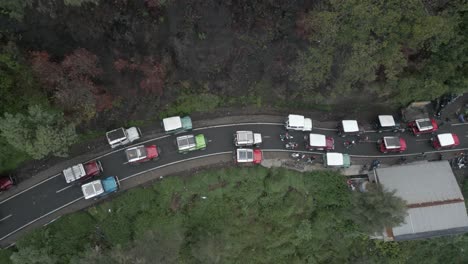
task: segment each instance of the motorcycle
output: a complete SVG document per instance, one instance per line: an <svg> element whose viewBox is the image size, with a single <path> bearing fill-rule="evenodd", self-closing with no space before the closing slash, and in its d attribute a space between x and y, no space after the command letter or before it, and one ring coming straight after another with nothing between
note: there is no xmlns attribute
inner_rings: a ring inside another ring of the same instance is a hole
<svg viewBox="0 0 468 264"><path fill-rule="evenodd" d="M297 143L293 142L289 142L285 144L285 148L288 149L297 149L299 145Z"/></svg>
<svg viewBox="0 0 468 264"><path fill-rule="evenodd" d="M372 162L369 170L371 171L379 167L380 167L380 161L378 160L373 160Z"/></svg>
<svg viewBox="0 0 468 264"><path fill-rule="evenodd" d="M280 137L281 141L289 140L293 139L293 135L292 137L287 131L285 134L280 134Z"/></svg>
<svg viewBox="0 0 468 264"><path fill-rule="evenodd" d="M346 141L344 142L344 146L347 150L348 149L356 144L357 143L353 140L351 141Z"/></svg>

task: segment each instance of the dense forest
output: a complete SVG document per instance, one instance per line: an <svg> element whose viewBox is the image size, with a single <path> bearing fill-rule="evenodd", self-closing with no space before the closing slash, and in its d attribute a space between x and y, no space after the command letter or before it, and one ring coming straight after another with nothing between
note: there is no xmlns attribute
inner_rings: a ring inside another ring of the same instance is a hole
<svg viewBox="0 0 468 264"><path fill-rule="evenodd" d="M81 264L96 263L105 264L110 263L272 263L446 263L466 263L468 256L463 251L468 245L468 236L464 235L408 242L387 242L369 239L368 232L382 231L382 225L390 226L403 221L405 213L405 203L391 193L372 188L366 193L353 192L349 190L344 177L338 173L329 171L302 173L286 170L270 170L260 167L251 168L211 170L191 175L167 177L143 188L136 188L86 210L63 217L51 224L26 235L16 243L16 250L0 250L0 262L6 264L36 263L41 264L68 263Z"/></svg>
<svg viewBox="0 0 468 264"><path fill-rule="evenodd" d="M135 122L153 122L164 115L202 111L215 111L219 107L255 106L282 109L325 109L336 112L354 113L374 107L394 108L415 100L433 99L447 92L459 93L467 90L468 30L467 2L462 0L346 0L292 1L274 0L261 1L239 0L1 0L0 5L0 171L12 170L25 160L67 155L70 145L85 140L87 135Z"/></svg>

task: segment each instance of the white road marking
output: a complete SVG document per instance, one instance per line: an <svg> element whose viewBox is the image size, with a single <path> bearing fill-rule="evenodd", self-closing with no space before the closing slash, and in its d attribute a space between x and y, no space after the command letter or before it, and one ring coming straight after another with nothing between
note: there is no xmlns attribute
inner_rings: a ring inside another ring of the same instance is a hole
<svg viewBox="0 0 468 264"><path fill-rule="evenodd" d="M128 161L123 163L124 165L130 163Z"/></svg>
<svg viewBox="0 0 468 264"><path fill-rule="evenodd" d="M13 215L11 214L7 216L1 219L0 218L0 222L1 222L11 217Z"/></svg>
<svg viewBox="0 0 468 264"><path fill-rule="evenodd" d="M203 158L213 156L227 154L231 153L232 155L233 153L233 151L224 151L226 152L221 152L204 155L190 158L182 160L176 161L166 164L142 171L132 175L128 176L124 178L120 179L121 182L132 178L136 176L140 175L147 172L162 168L176 164L187 161Z"/></svg>
<svg viewBox="0 0 468 264"><path fill-rule="evenodd" d="M416 139L415 141L417 142L426 141L426 142L431 140L429 139Z"/></svg>
<svg viewBox="0 0 468 264"><path fill-rule="evenodd" d="M0 238L0 241L23 229L28 226L51 214L52 214L70 205L80 200L84 199L83 195L82 197L76 199L62 206L47 213L33 220L17 229Z"/></svg>
<svg viewBox="0 0 468 264"><path fill-rule="evenodd" d="M217 125L205 127L197 128L193 129L193 131L203 130L213 128L227 127L231 126L235 126L252 125L285 125L282 123L264 123L250 122L252 123L247 123L229 124Z"/></svg>
<svg viewBox="0 0 468 264"><path fill-rule="evenodd" d="M29 190L34 188L39 185L52 179L62 174L60 173L59 173L44 180L36 184L31 186L24 190L9 197L4 200L0 201L0 204L2 204L11 199Z"/></svg>
<svg viewBox="0 0 468 264"><path fill-rule="evenodd" d="M338 131L338 129L334 128L325 128L317 127L313 127L313 130L318 130L333 131Z"/></svg>
<svg viewBox="0 0 468 264"><path fill-rule="evenodd" d="M54 222L60 218L62 217L60 216L58 216L58 217L52 220L45 224L43 225L46 226Z"/></svg>
<svg viewBox="0 0 468 264"><path fill-rule="evenodd" d="M72 185L70 185L66 187L56 191L56 193L59 193L63 191L72 187L74 186Z"/></svg>
<svg viewBox="0 0 468 264"><path fill-rule="evenodd" d="M468 123L458 123L456 124L450 124L453 126L459 126L464 125L468 125Z"/></svg>
<svg viewBox="0 0 468 264"><path fill-rule="evenodd" d="M262 138L271 138L271 136L262 136Z"/></svg>

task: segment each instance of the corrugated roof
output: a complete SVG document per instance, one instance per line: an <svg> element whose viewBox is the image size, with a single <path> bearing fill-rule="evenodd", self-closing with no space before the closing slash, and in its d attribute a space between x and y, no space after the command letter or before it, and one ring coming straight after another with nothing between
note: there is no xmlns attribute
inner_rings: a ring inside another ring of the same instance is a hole
<svg viewBox="0 0 468 264"><path fill-rule="evenodd" d="M396 240L399 240L399 236L410 235L412 239L418 238L418 234L425 234L429 232L446 230L446 233L440 231L437 235L444 235L451 234L450 230L456 230L463 227L468 227L468 218L464 202L456 202L458 203L445 204L441 205L417 208L411 208L407 210L408 214L403 225L393 228L393 234ZM428 237L426 234L423 237Z"/></svg>
<svg viewBox="0 0 468 264"><path fill-rule="evenodd" d="M463 199L462 194L454 176L448 161L432 162L413 164L383 168L378 168L376 172L379 182L388 190L396 190L396 195L407 201L408 205L429 203L430 202L438 202L450 200Z"/></svg>

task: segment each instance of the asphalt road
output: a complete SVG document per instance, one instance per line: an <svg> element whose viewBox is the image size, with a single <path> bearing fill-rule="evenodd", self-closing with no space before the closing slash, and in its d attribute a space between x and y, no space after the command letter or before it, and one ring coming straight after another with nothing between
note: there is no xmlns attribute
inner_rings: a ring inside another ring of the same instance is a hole
<svg viewBox="0 0 468 264"><path fill-rule="evenodd" d="M285 131L281 124L269 123L258 124L241 124L223 125L216 127L194 129L193 134L203 133L209 142L205 151L195 151L185 155L178 153L175 144L175 136L165 136L144 142L144 144L156 144L162 151L160 160L152 161L138 165L131 165L126 163L126 159L122 148L98 158L102 163L104 171L100 177L118 176L122 185L130 178L164 165L189 158L234 150L233 135L237 130L249 130L261 133L263 138L262 149L267 150L285 150L284 142L280 141L279 134ZM45 181L27 190L0 201L0 241L4 239L32 223L37 219L56 211L70 204L83 198L79 184L71 185L66 183L62 174L53 175ZM385 164L385 157L400 156L417 156L424 152L428 154L437 152L431 147L430 142L431 135L423 135L418 138L407 132L397 134L406 139L407 143L407 151L402 154L381 154L377 148L377 140L387 135L395 135L395 133L385 133L365 132L369 137L369 142L359 143L348 149L344 149L343 141L352 139L352 137L344 138L338 137L334 129L328 129L314 128L313 132L333 136L335 140L335 152L350 153L353 163L363 162L360 158L373 158L378 157ZM468 125L452 125L446 124L439 129L438 133L449 132L456 133L460 139L460 146L456 149L468 149ZM295 142L299 143L299 150L305 151L303 138L305 134L301 132L292 132ZM138 146L142 142L134 144Z"/></svg>

